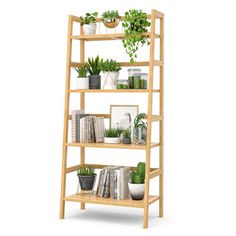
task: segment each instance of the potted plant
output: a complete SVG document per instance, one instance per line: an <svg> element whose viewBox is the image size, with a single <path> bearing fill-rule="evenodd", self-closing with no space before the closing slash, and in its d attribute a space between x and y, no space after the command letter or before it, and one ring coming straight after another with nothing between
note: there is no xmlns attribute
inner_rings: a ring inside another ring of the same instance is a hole
<svg viewBox="0 0 236 236"><path fill-rule="evenodd" d="M145 179L145 163L143 162L139 162L137 166L136 171L131 171L130 176L130 181L132 182L128 183L128 184L131 197L134 200L143 200L144 196L145 184L144 185Z"/></svg>
<svg viewBox="0 0 236 236"><path fill-rule="evenodd" d="M105 85L109 85L114 89L116 87L116 83L119 76L119 72L121 69L120 64L118 63L114 60L110 60L106 59L108 60L104 61L100 64L100 68L104 75L105 80L104 83L103 87L104 89Z"/></svg>
<svg viewBox="0 0 236 236"><path fill-rule="evenodd" d="M123 133L123 144L131 144L131 131L129 127L128 129L126 129Z"/></svg>
<svg viewBox="0 0 236 236"><path fill-rule="evenodd" d="M81 189L81 190L85 190L88 191L93 189L96 176L96 172L95 174L93 167L92 169L91 166L87 165L89 166L84 166L79 167L77 174L79 181Z"/></svg>
<svg viewBox="0 0 236 236"><path fill-rule="evenodd" d="M86 13L85 17L80 17L81 22L80 22L82 27L83 27L84 36L85 35L89 35L96 34L96 27L97 29L96 20L97 15L98 17L98 12L95 12L91 13Z"/></svg>
<svg viewBox="0 0 236 236"><path fill-rule="evenodd" d="M109 143L111 144L120 143L121 139L120 140L120 136L122 133L124 131L118 128L116 130L115 128L111 128L109 129L105 129L104 134L104 143Z"/></svg>
<svg viewBox="0 0 236 236"><path fill-rule="evenodd" d="M137 115L134 120L133 137L135 143L138 144L146 144L147 128L147 122L143 121L146 119L146 115L145 113L141 113Z"/></svg>
<svg viewBox="0 0 236 236"><path fill-rule="evenodd" d="M103 61L103 59L100 59L98 55L96 58L88 58L88 60L85 64L86 68L87 68L90 75L88 76L89 78L89 89L101 89L101 80L100 71L101 73L100 65Z"/></svg>
<svg viewBox="0 0 236 236"><path fill-rule="evenodd" d="M78 74L76 81L76 88L79 89L88 89L89 87L89 81L87 76L88 72L88 69L84 66L80 67L76 67L74 68Z"/></svg>
<svg viewBox="0 0 236 236"><path fill-rule="evenodd" d="M111 11L107 11L102 14L102 20L104 25L108 28L115 28L119 23L120 15L119 17L119 12L117 10L113 10Z"/></svg>
<svg viewBox="0 0 236 236"><path fill-rule="evenodd" d="M148 36L142 35L148 31L148 27L152 24L147 20L147 14L145 13L141 10L137 10L134 9L127 12L125 12L124 20L122 23L122 25L124 29L125 37L123 40L123 45L126 50L126 51L130 58L130 62L134 63L137 57L137 52L140 45L145 45L145 44L149 45L150 43L147 37Z"/></svg>

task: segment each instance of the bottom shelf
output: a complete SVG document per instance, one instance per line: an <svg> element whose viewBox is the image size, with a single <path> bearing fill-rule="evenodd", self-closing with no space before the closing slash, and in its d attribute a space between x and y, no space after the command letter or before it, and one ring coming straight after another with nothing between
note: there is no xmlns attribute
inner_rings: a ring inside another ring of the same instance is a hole
<svg viewBox="0 0 236 236"><path fill-rule="evenodd" d="M110 205L121 206L132 207L139 208L143 208L144 206L144 200L135 200L129 199L123 200L119 200L108 198L100 198L95 196L94 194L85 193L83 194L75 194L64 198L65 201L80 202L98 204ZM149 205L158 200L159 200L159 196L149 196Z"/></svg>

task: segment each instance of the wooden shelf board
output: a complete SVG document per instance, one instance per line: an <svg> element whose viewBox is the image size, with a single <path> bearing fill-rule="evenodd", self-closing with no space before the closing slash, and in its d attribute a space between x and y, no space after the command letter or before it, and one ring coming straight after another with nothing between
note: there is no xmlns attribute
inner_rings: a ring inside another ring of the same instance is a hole
<svg viewBox="0 0 236 236"><path fill-rule="evenodd" d="M69 89L71 90L66 90L66 92L71 93L148 93L149 91L148 89ZM154 92L160 92L160 90L156 89L152 90L151 91Z"/></svg>
<svg viewBox="0 0 236 236"><path fill-rule="evenodd" d="M146 149L146 145L138 144L125 144L119 143L121 144L116 144L98 143L67 143L64 145L68 146L81 147L85 147L102 148L109 148L126 149L131 149L144 150ZM150 148L158 147L159 145L159 143L151 143Z"/></svg>
<svg viewBox="0 0 236 236"><path fill-rule="evenodd" d="M137 62L132 62L134 63L128 62L117 62L119 63L121 67L134 67L138 66L136 67L143 66L149 66L150 64L150 62L148 61L139 61ZM76 62L71 62L70 65L70 67L80 67L84 65L84 63ZM163 66L163 62L159 60L154 60L154 66Z"/></svg>
<svg viewBox="0 0 236 236"><path fill-rule="evenodd" d="M143 208L144 206L144 200L138 200L140 201L130 199L124 200L120 200L108 198L100 198L95 196L94 194L85 193L83 194L76 194L69 196L67 196L63 199L66 201L76 202L80 202L96 204L112 205L117 206L122 206L139 208ZM149 196L149 204L150 204L158 200L159 200L159 196Z"/></svg>
<svg viewBox="0 0 236 236"><path fill-rule="evenodd" d="M112 40L120 40L124 39L125 35L124 33L117 33L113 34L103 34L87 35L77 35L71 36L71 39L79 40L90 41L95 41ZM149 32L142 34L145 36L150 37L151 33ZM156 38L160 38L160 35L158 34L154 34L155 39Z"/></svg>

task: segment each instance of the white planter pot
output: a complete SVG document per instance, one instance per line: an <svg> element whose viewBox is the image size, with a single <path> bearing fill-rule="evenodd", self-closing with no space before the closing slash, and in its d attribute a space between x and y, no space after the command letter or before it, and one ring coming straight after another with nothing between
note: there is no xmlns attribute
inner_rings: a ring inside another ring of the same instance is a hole
<svg viewBox="0 0 236 236"><path fill-rule="evenodd" d="M144 196L144 194L145 184L136 184L128 183L129 188L131 197L134 200L143 200Z"/></svg>
<svg viewBox="0 0 236 236"><path fill-rule="evenodd" d="M94 22L93 24L84 24L83 27L84 35L92 35L96 34L96 30L97 26Z"/></svg>
<svg viewBox="0 0 236 236"><path fill-rule="evenodd" d="M113 89L116 88L117 80L119 77L119 72L114 71L110 71L108 72L103 72L105 80L104 79L104 84L103 88L104 90L105 86L111 86Z"/></svg>
<svg viewBox="0 0 236 236"><path fill-rule="evenodd" d="M86 77L82 78L76 78L76 85L77 89L89 89L89 79Z"/></svg>
<svg viewBox="0 0 236 236"><path fill-rule="evenodd" d="M119 137L115 138L108 137L104 137L104 143L108 143L113 144L120 143L120 141L121 141Z"/></svg>

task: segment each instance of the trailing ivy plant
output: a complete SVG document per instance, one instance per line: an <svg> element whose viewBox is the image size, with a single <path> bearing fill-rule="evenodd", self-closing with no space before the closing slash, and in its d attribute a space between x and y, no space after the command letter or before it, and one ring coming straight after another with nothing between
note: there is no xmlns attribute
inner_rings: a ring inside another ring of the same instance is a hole
<svg viewBox="0 0 236 236"><path fill-rule="evenodd" d="M96 17L98 16L98 12L95 12L91 13L86 13L85 17L82 17L81 15L80 19L81 21L81 25L87 24L91 24L96 23Z"/></svg>
<svg viewBox="0 0 236 236"><path fill-rule="evenodd" d="M136 60L137 56L137 52L139 48L140 44L142 46L146 44L147 45L151 44L150 43L147 37L142 34L148 32L148 28L151 24L147 19L147 14L145 13L141 10L132 9L127 12L125 12L124 20L122 23L122 25L124 29L125 37L123 40L123 46L125 47L126 51L130 58L130 62L134 63Z"/></svg>

